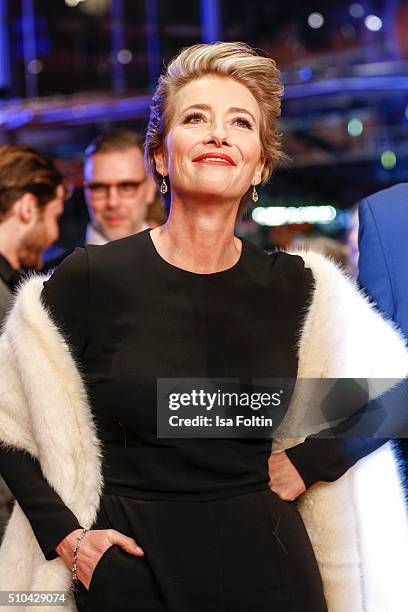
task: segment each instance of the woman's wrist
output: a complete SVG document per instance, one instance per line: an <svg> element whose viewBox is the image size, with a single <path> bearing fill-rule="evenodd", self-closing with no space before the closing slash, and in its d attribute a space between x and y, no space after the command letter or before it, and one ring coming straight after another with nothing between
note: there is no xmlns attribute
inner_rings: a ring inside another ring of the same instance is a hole
<svg viewBox="0 0 408 612"><path fill-rule="evenodd" d="M73 550L75 546L77 539L82 533L84 528L80 527L81 528L76 529L69 533L66 537L62 539L56 547L55 545L55 550L59 556L63 558L64 560L68 558L72 559Z"/></svg>
<svg viewBox="0 0 408 612"><path fill-rule="evenodd" d="M76 541L73 551L72 560L71 573L72 571L72 580L74 583L78 580L77 571L77 556L80 545L82 540L86 534L89 530L85 528L84 528L77 538Z"/></svg>

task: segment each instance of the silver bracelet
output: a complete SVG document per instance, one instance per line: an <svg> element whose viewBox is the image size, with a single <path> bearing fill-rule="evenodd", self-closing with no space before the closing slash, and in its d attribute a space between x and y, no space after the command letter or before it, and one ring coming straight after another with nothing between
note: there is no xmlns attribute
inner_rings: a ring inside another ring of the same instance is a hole
<svg viewBox="0 0 408 612"><path fill-rule="evenodd" d="M84 528L80 535L77 538L76 543L73 550L72 563L72 580L75 584L76 583L78 579L77 574L77 555L80 544L82 540L85 535L89 530L85 528Z"/></svg>

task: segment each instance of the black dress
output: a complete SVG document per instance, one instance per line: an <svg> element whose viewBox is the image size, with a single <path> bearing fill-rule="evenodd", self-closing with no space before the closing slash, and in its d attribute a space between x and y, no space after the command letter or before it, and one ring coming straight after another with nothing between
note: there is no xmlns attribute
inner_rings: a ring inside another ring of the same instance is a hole
<svg viewBox="0 0 408 612"><path fill-rule="evenodd" d="M79 610L125 610L189 612L322 611L326 610L320 576L310 542L295 503L284 502L268 488L268 461L271 439L163 439L156 436L156 382L158 378L248 378L296 378L297 371L296 345L300 326L313 290L313 277L300 257L279 253L268 255L244 239L241 257L231 269L211 274L195 274L170 265L157 253L148 229L136 235L104 245L76 249L44 284L42 298L65 337L81 369L104 450L103 472L105 485L94 529L113 528L135 539L145 552L144 558L132 556L116 545L105 551L92 576L89 592L79 583L77 602ZM23 453L0 451L0 469L27 516L47 560L57 557L54 547L71 531L80 527L77 519L43 478L38 462ZM317 480L335 480L361 457L374 449L367 444L345 453L340 440L314 440L287 451L308 486ZM325 466L321 464L321 445L331 445ZM304 458L302 447L309 449Z"/></svg>

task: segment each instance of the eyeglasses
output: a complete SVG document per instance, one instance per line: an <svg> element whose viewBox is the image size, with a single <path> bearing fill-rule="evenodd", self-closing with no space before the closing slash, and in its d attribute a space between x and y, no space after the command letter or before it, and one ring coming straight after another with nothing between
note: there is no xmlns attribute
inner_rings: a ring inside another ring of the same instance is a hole
<svg viewBox="0 0 408 612"><path fill-rule="evenodd" d="M136 195L142 184L146 181L146 177L140 181L126 181L115 183L92 182L84 184L85 189L89 190L93 198L98 199L107 199L111 188L116 188L118 197L122 199L130 198Z"/></svg>

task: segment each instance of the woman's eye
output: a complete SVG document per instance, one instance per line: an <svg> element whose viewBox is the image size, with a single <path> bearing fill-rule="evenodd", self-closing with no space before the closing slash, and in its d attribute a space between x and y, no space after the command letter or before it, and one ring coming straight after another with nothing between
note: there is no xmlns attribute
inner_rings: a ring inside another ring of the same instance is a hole
<svg viewBox="0 0 408 612"><path fill-rule="evenodd" d="M234 120L238 126L239 127L244 127L250 129L252 129L252 125L251 122L247 119L243 117L238 117Z"/></svg>
<svg viewBox="0 0 408 612"><path fill-rule="evenodd" d="M205 119L205 118L202 114L198 113L192 113L188 115L187 115L184 121L184 123L199 123L200 121Z"/></svg>

